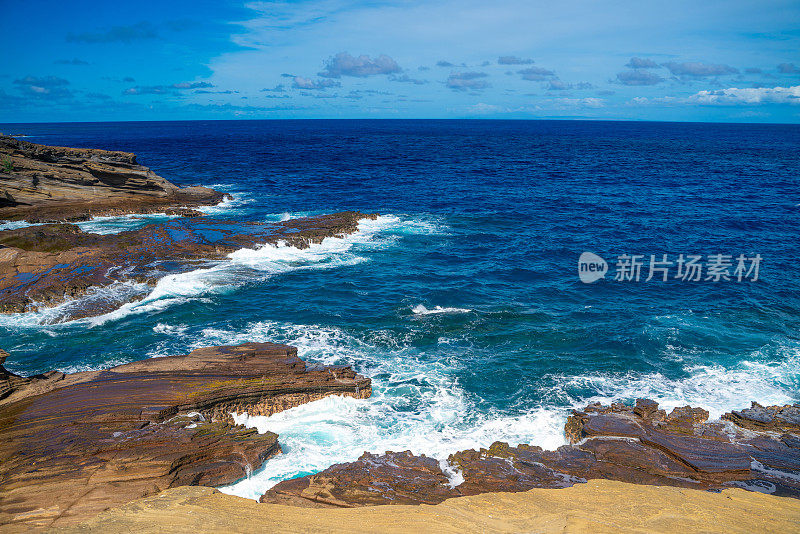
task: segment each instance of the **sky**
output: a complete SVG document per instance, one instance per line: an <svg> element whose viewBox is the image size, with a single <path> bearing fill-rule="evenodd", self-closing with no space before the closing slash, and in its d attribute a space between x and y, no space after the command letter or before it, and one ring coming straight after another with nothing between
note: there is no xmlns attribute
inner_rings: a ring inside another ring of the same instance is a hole
<svg viewBox="0 0 800 534"><path fill-rule="evenodd" d="M350 1L346 0L262 2L190 1L0 1L0 123L150 120L333 118L450 118L631 120L800 123L800 3L796 0L659 1L519 0Z"/></svg>

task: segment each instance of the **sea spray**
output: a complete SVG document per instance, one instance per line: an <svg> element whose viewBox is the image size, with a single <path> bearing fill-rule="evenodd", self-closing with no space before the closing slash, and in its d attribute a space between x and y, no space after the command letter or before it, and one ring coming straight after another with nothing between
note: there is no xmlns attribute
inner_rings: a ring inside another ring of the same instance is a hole
<svg viewBox="0 0 800 534"><path fill-rule="evenodd" d="M431 308L428 308L421 304L419 304L412 308L412 312L416 315L427 315L448 314L467 313L471 311L471 310L467 308L435 306Z"/></svg>
<svg viewBox="0 0 800 534"><path fill-rule="evenodd" d="M85 221L78 221L74 223L78 226L85 232L99 234L114 234L129 230L133 230L138 229L149 224L162 223L178 217L178 215L170 215L163 213L153 213L149 214L135 214L112 216L97 216Z"/></svg>
<svg viewBox="0 0 800 534"><path fill-rule="evenodd" d="M397 243L397 234L418 229L423 232L431 231L428 226L410 222L393 215L359 221L358 232L342 237L326 237L319 243L312 243L306 248L297 248L284 243L266 244L253 248L243 248L229 254L228 260L208 262L208 266L190 271L166 275L158 280L148 294L141 298L145 284L130 282L116 282L108 286L91 289L86 295L49 308L43 307L37 311L0 316L0 324L16 329L60 322L82 324L95 327L133 315L159 313L171 307L189 302L194 299L230 291L241 285L291 271L328 269L351 266L368 260L363 254L381 250ZM99 298L116 298L121 303L117 309L94 317L70 320L70 310L92 305L90 300ZM107 232L120 231L128 219L124 216L103 219ZM125 298L136 296L136 301L124 302Z"/></svg>

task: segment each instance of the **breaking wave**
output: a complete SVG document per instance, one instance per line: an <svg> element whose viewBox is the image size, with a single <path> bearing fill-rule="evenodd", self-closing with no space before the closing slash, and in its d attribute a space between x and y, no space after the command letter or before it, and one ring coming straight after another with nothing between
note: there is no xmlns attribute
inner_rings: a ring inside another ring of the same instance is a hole
<svg viewBox="0 0 800 534"><path fill-rule="evenodd" d="M473 310L467 308L435 306L430 309L421 304L420 304L412 308L412 313L416 315L427 315L444 314L467 313Z"/></svg>
<svg viewBox="0 0 800 534"><path fill-rule="evenodd" d="M416 349L406 335L385 331L359 337L340 328L263 321L250 324L240 332L207 327L198 333L162 328L163 333L188 341L187 349L218 344L235 344L247 341L270 341L290 344L297 347L299 356L307 361L328 364L349 364L363 374L373 377L373 396L365 401L335 395L268 417L250 417L246 414L236 414L236 422L257 428L261 432L268 430L279 433L283 454L271 459L248 479L223 489L229 493L256 498L279 481L317 472L335 463L355 460L365 451L407 450L444 460L454 451L487 445L497 440L534 443L550 448L564 444L563 425L567 413L564 407L542 407L520 414L510 414L492 410L477 410L479 399L467 393L459 384L456 348L443 343L435 356Z"/></svg>
<svg viewBox="0 0 800 534"><path fill-rule="evenodd" d="M0 221L0 231L16 229L39 225L43 223L31 223L24 221L9 221Z"/></svg>
<svg viewBox="0 0 800 534"><path fill-rule="evenodd" d="M123 305L128 301L147 295L150 288L147 284L130 281L116 282L106 286L90 288L85 294L78 298L68 300L58 305L50 307L31 305L38 310L22 313L0 314L0 326L11 330L26 329L38 329L45 325L56 327L62 324L77 323L90 321L92 319L77 319L72 321L68 319L82 314L86 310L107 309Z"/></svg>
<svg viewBox="0 0 800 534"><path fill-rule="evenodd" d="M392 215L359 221L358 231L345 237L328 237L303 249L290 246L283 242L263 245L253 249L243 248L229 254L227 260L209 263L205 267L187 272L170 274L159 279L149 291L147 285L128 282L120 282L105 287L93 288L86 295L51 308L43 308L38 311L0 316L0 325L10 327L32 327L37 325L58 323L97 326L137 314L160 312L168 308L194 300L232 291L241 285L291 271L331 269L349 266L368 261L370 253L382 250L396 243L401 235L415 232L428 233L432 227L426 224ZM115 299L121 304L111 311L98 316L70 320L71 312L93 306L96 298ZM116 217L113 223L118 224L123 218Z"/></svg>
<svg viewBox="0 0 800 534"><path fill-rule="evenodd" d="M228 190L229 198L223 199L220 203L210 206L201 206L193 208L204 214L214 216L227 215L238 210L243 206L253 203L254 199L244 192L231 192L229 187L220 184L216 184L210 187L224 191Z"/></svg>
<svg viewBox="0 0 800 534"><path fill-rule="evenodd" d="M555 381L560 384L558 388L568 392L573 391L592 390L597 392L587 398L575 398L568 393L568 397L577 405L593 402L607 403L619 399L632 401L639 397L657 400L666 410L685 405L699 406L709 410L711 418L717 418L726 412L748 406L751 399L766 405L780 405L797 401L800 388L800 350L795 347L783 346L780 359L767 362L755 359L746 359L730 367L719 365L693 365L684 367L687 377L677 379L667 377L660 373L631 372L615 375L583 375L559 378Z"/></svg>
<svg viewBox="0 0 800 534"><path fill-rule="evenodd" d="M145 226L149 224L161 223L179 217L178 215L168 215L164 213L152 213L150 214L131 214L116 216L100 216L94 217L86 221L74 222L85 232L99 234L114 234L129 230L134 230Z"/></svg>
<svg viewBox="0 0 800 534"><path fill-rule="evenodd" d="M376 452L409 450L444 461L454 451L487 446L498 440L513 444L526 443L552 449L564 444L563 426L571 408L580 408L591 402L651 397L667 409L688 404L704 407L716 418L727 410L745 408L751 398L771 403L791 402L798 387L798 352L787 353L785 359L769 363L746 361L732 368L714 367L691 369L692 375L682 379L669 379L659 374L638 374L559 377L557 385L543 382L537 396L547 398L548 390L559 388L568 393L568 402L543 402L533 408L500 410L488 408L484 400L465 391L458 379L466 363L459 358L462 349L443 338L430 352L415 347L413 335L407 332L379 331L361 335L337 327L258 321L238 330L207 328L192 332L181 327L160 329L188 350L202 346L260 341L286 343L298 347L299 356L309 362L352 365L358 372L373 378L373 396L365 400L333 396L268 417L236 414L237 423L278 433L284 454L271 459L249 478L221 489L225 492L255 499L279 481L318 472L336 463L355 461L364 451Z"/></svg>

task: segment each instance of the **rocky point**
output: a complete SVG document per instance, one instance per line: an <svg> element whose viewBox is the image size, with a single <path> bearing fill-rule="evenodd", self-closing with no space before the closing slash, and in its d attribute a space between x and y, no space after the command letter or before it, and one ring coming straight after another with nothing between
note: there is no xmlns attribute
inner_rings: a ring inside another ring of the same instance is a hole
<svg viewBox="0 0 800 534"><path fill-rule="evenodd" d="M139 229L104 235L83 232L78 226L63 223L32 226L0 232L0 313L22 312L59 304L69 299L86 294L89 290L125 280L152 283L163 276L193 269L205 262L224 259L231 253L242 248L254 248L279 242L299 248L306 248L328 237L343 237L358 230L359 219L374 219L378 215L356 212L343 212L335 214L296 219L275 223L225 221L203 217L174 219L164 223L149 225ZM80 303L82 307L64 310L66 317L71 319L105 313L121 305L129 295L119 292L117 300L105 298Z"/></svg>
<svg viewBox="0 0 800 534"><path fill-rule="evenodd" d="M117 151L49 146L31 143L17 138L0 134L0 219L36 222L56 222L87 219L93 216L133 213L173 212L185 215L201 215L191 207L217 204L228 195L209 188L196 186L181 188L138 163L135 154Z"/></svg>
<svg viewBox="0 0 800 534"><path fill-rule="evenodd" d="M348 367L306 366L293 347L267 343L249 343L241 345L197 349L188 355L147 359L101 371L67 374L56 372L30 377L20 377L0 368L0 523L23 530L70 524L86 519L103 510L169 488L184 485L215 486L229 484L248 475L271 456L281 453L277 435L235 425L230 413L269 415L333 394L367 399L371 394L371 382Z"/></svg>

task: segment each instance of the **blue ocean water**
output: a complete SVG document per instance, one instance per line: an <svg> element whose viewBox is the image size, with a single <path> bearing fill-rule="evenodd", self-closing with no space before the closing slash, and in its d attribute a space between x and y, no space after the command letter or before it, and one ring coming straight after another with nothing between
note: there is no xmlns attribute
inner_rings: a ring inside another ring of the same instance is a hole
<svg viewBox="0 0 800 534"><path fill-rule="evenodd" d="M278 480L315 472L337 462L355 460L363 451L410 450L443 459L452 452L501 440L555 447L563 443L563 424L569 409L596 400L653 398L670 407L688 403L705 407L715 416L750 403L800 402L800 125L771 125L530 121L397 121L239 121L0 125L0 131L27 136L31 142L132 151L159 174L179 184L203 184L230 192L235 200L207 210L215 218L273 220L345 210L382 213L377 221L363 221L358 234L302 250L280 246L238 251L229 259L165 278L154 287L130 284L104 290L142 295L144 299L98 319L59 323L60 309L0 317L0 346L13 353L6 366L19 373L94 369L137 359L184 353L199 346L254 341L294 343L307 361L350 364L374 380L371 400L328 398L267 418L239 417L242 422L279 433L285 454L227 491L255 498ZM650 255L732 255L732 274L737 255L762 256L758 281L683 281L646 281ZM613 272L594 284L583 284L578 277L578 257L587 250L606 258ZM86 231L111 232L165 219L165 216L101 218L81 224ZM614 265L621 254L644 255L641 281L613 281Z"/></svg>

